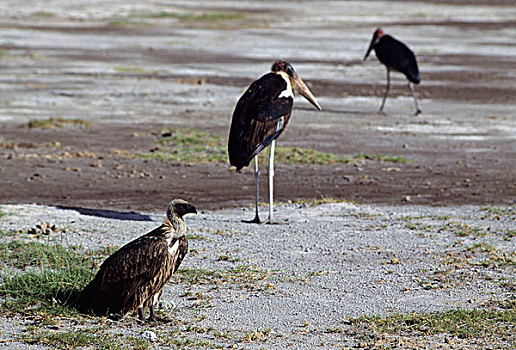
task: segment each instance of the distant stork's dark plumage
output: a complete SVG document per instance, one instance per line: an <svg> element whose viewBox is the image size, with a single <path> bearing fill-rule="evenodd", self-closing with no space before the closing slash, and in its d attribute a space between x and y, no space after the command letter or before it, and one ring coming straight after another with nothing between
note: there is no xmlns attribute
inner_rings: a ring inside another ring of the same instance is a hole
<svg viewBox="0 0 516 350"><path fill-rule="evenodd" d="M415 103L416 111L415 115L421 113L418 103L414 88L412 83L416 84L420 84L420 75L417 62L414 53L403 43L384 33L382 29L378 28L374 33L369 47L363 61L366 60L371 50L374 49L377 57L381 63L385 64L387 71L387 88L379 111L382 112L390 87L390 71L393 70L404 74L409 81L408 85Z"/></svg>
<svg viewBox="0 0 516 350"><path fill-rule="evenodd" d="M270 145L269 174L269 222L272 222L274 158L275 139L279 137L285 128L289 121L293 107L294 89L303 96L318 109L322 109L309 89L295 71L291 64L285 61L278 61L273 64L272 71L254 82L250 86L239 100L233 113L228 143L228 149L230 164L236 167L237 171L248 165L254 157L254 168L256 184L256 211L255 218L248 222L260 223L258 211L259 177L258 154L265 148Z"/></svg>
<svg viewBox="0 0 516 350"><path fill-rule="evenodd" d="M162 225L125 245L106 259L101 266L95 277L78 296L77 307L81 312L120 317L130 311L138 310L139 317L143 322L144 318L143 308L147 306L150 310L149 320L154 320L154 308L161 296L164 285L178 268L188 250L188 243L185 236L186 228L183 216L188 213L197 213L196 208L192 205L182 200L177 199L170 202Z"/></svg>

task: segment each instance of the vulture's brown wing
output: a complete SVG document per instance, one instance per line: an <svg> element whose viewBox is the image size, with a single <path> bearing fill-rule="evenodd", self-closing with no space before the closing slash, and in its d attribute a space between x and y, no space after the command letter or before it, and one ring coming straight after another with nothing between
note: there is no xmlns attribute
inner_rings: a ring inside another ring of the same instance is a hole
<svg viewBox="0 0 516 350"><path fill-rule="evenodd" d="M92 311L96 314L118 313L124 310L134 297L135 292L144 284L149 282L163 268L172 268L173 260L169 255L167 242L161 238L145 235L129 243L107 258L101 266L95 277L88 285L79 296L78 303L78 309L85 311Z"/></svg>
<svg viewBox="0 0 516 350"><path fill-rule="evenodd" d="M98 273L102 275L102 282L101 286L113 283L119 283L126 280L132 280L139 277L148 278L154 276L164 263L168 256L168 246L166 241L161 238L150 236L143 236L124 246L108 258L101 266Z"/></svg>

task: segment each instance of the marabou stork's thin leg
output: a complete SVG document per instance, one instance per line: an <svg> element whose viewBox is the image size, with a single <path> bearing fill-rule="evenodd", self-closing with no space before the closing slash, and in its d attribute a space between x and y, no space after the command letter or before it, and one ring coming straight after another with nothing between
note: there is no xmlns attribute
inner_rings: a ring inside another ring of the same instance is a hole
<svg viewBox="0 0 516 350"><path fill-rule="evenodd" d="M151 304L150 309L149 307L150 311L150 314L148 319L146 320L149 321L156 321L155 315L154 310L155 312L155 308L154 304Z"/></svg>
<svg viewBox="0 0 516 350"><path fill-rule="evenodd" d="M259 206L259 177L260 175L258 163L258 156L257 154L254 158L254 166L255 182L256 188L255 209L255 216L253 220L243 220L243 222L250 223L260 223L259 212L258 208Z"/></svg>
<svg viewBox="0 0 516 350"><path fill-rule="evenodd" d="M273 188L274 166L274 160L275 144L275 140L273 140L270 146L270 154L268 170L269 190L269 218L268 223L273 223Z"/></svg>
<svg viewBox="0 0 516 350"><path fill-rule="evenodd" d="M417 98L415 91L415 87L414 87L413 83L409 82L408 85L411 92L412 96L413 97L416 109L415 115L422 113L422 112L419 106Z"/></svg>
<svg viewBox="0 0 516 350"><path fill-rule="evenodd" d="M137 309L138 313L139 320L144 321L145 321L143 309L142 307L141 307Z"/></svg>
<svg viewBox="0 0 516 350"><path fill-rule="evenodd" d="M386 89L381 106L379 112L382 113L383 111L384 106L387 98L390 87L390 71L391 70L387 69L387 85Z"/></svg>

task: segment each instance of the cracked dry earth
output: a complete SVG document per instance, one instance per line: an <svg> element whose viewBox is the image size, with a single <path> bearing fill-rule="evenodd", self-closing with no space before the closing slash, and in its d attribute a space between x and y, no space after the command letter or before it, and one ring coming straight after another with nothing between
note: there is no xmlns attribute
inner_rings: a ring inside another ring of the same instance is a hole
<svg viewBox="0 0 516 350"><path fill-rule="evenodd" d="M319 205L294 204L277 206L278 225L248 225L239 220L253 214L251 209L210 211L186 218L191 251L184 260L179 273L166 287L160 316L170 319L170 323L141 326L131 314L120 322L90 317L58 318L50 322L37 316L2 319L2 345L9 348L26 348L27 344L16 341L17 337L34 332L30 325L38 325L37 332L79 332L88 328L119 337L119 341L139 337L146 329L155 332L158 338L150 347L185 346L196 348L324 348L369 347L414 348L510 348L515 343L514 324L507 324L507 336L493 339L487 335L463 338L444 334L433 335L393 334L376 330L353 319L365 315L386 315L394 313L430 312L461 308L483 307L494 301L514 298L516 276L514 242L516 211L512 208L467 206L447 207L361 205L345 203L331 203ZM0 228L12 233L16 239L37 240L31 228L44 221L68 229L66 233L54 233L42 240L58 243L73 242L89 249L119 246L158 225L161 214L94 211L80 213L76 210L30 205L4 205Z"/></svg>

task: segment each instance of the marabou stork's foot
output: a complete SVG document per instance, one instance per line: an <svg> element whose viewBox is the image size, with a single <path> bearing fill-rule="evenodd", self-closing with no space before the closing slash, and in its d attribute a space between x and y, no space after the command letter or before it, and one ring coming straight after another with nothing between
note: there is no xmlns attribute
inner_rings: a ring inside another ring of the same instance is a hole
<svg viewBox="0 0 516 350"><path fill-rule="evenodd" d="M142 320L138 318L137 320L136 318L136 322L138 325L142 325L142 326L146 324L146 321L144 320Z"/></svg>
<svg viewBox="0 0 516 350"><path fill-rule="evenodd" d="M417 109L414 115L415 116L420 115L418 114L422 114L422 111L419 109Z"/></svg>
<svg viewBox="0 0 516 350"><path fill-rule="evenodd" d="M148 317L145 321L147 323L154 324L158 322L159 321L157 317L153 316Z"/></svg>
<svg viewBox="0 0 516 350"><path fill-rule="evenodd" d="M112 313L108 315L107 318L114 321L120 321L123 317L124 315L120 313Z"/></svg>
<svg viewBox="0 0 516 350"><path fill-rule="evenodd" d="M380 110L376 113L381 116L386 116L387 114L382 110Z"/></svg>
<svg viewBox="0 0 516 350"><path fill-rule="evenodd" d="M172 322L172 320L167 318L156 317L155 315L153 316L148 317L146 321L144 321L148 324L166 323L168 323Z"/></svg>
<svg viewBox="0 0 516 350"><path fill-rule="evenodd" d="M255 218L251 220L242 220L243 223L253 223L260 224L261 222L260 218L257 216L255 216Z"/></svg>

